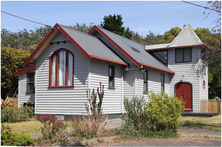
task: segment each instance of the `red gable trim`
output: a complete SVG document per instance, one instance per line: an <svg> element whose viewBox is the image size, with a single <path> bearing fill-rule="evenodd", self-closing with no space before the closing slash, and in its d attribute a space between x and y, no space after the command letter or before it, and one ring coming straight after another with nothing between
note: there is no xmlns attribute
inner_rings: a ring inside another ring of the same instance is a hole
<svg viewBox="0 0 222 147"><path fill-rule="evenodd" d="M100 57L92 55L91 54L91 58L102 60L110 62L119 64L123 65L127 65L125 66L129 65L126 63L113 60Z"/></svg>
<svg viewBox="0 0 222 147"><path fill-rule="evenodd" d="M12 78L14 76L16 76L29 71L36 68L36 65L35 65L28 67L19 71L12 74Z"/></svg>
<svg viewBox="0 0 222 147"><path fill-rule="evenodd" d="M79 49L80 52L89 60L91 60L91 58L89 54L74 40L59 24L56 24L55 27L57 28L58 27L60 32L66 37L67 37L70 42Z"/></svg>
<svg viewBox="0 0 222 147"><path fill-rule="evenodd" d="M148 51L152 51L161 50L172 49L179 48L192 47L196 47L201 46L205 47L210 50L213 50L206 45L204 44L199 44L197 45L192 45L182 46L168 47L164 48L150 49L145 50Z"/></svg>
<svg viewBox="0 0 222 147"><path fill-rule="evenodd" d="M89 31L88 35L89 33L91 35L94 30L96 30L98 32L106 39L115 47L128 58L138 67L141 65L131 56L124 50L116 43L107 35L99 28L100 27L95 26Z"/></svg>
<svg viewBox="0 0 222 147"><path fill-rule="evenodd" d="M170 73L175 74L175 72L168 70L167 70L160 68L150 65L146 64L140 62L141 65L155 69L159 70Z"/></svg>
<svg viewBox="0 0 222 147"><path fill-rule="evenodd" d="M86 56L87 59L91 60L90 55L75 41L74 40L59 24L56 24L53 28L42 41L38 46L29 57L25 62L25 66L27 66L27 65L32 59L41 48L44 44L49 38L56 29L60 29L59 30L64 36L68 38L68 39L73 45L77 47L82 54Z"/></svg>
<svg viewBox="0 0 222 147"><path fill-rule="evenodd" d="M119 62L117 61L104 58L96 56L90 55L72 38L59 24L56 24L53 28L42 41L39 45L33 52L25 62L26 67L27 65L32 59L41 48L44 44L49 38L56 29L57 29L66 37L67 37L70 42L79 49L79 50L88 60L92 60L92 58L94 58L102 60L111 62L120 64L124 65L128 65L125 63Z"/></svg>

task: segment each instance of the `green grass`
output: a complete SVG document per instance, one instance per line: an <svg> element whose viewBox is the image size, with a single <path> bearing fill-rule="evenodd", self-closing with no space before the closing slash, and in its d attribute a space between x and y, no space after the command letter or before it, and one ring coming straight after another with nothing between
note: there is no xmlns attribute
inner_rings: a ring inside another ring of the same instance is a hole
<svg viewBox="0 0 222 147"><path fill-rule="evenodd" d="M180 119L185 123L190 123L192 126L202 128L208 129L216 131L221 132L221 115L217 115L219 116L207 117L181 117Z"/></svg>

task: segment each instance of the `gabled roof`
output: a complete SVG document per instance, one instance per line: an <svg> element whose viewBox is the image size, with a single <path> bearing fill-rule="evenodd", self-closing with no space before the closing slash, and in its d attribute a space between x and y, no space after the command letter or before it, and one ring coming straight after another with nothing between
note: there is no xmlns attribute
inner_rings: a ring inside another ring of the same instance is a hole
<svg viewBox="0 0 222 147"><path fill-rule="evenodd" d="M123 65L127 65L125 62L116 55L108 48L98 39L95 37L79 31L69 28L59 24L56 24L53 28L47 35L39 45L33 52L30 56L25 62L25 66L26 65L32 60L38 58L45 49L50 42L57 33L60 32L80 51L88 60L96 59L106 61Z"/></svg>
<svg viewBox="0 0 222 147"><path fill-rule="evenodd" d="M209 49L211 49L204 44L203 44L199 37L198 37L192 28L188 23L175 38L171 43L159 44L150 45L146 45L145 48L148 51L157 50L170 49L174 48L189 47L202 46L207 48Z"/></svg>
<svg viewBox="0 0 222 147"><path fill-rule="evenodd" d="M170 44L169 47L179 46L198 45L203 44L199 37L196 34L192 28L188 23L182 30Z"/></svg>
<svg viewBox="0 0 222 147"><path fill-rule="evenodd" d="M128 39L109 31L105 29L101 28L97 26L94 26L89 32L88 34L93 34L94 31L96 31L99 33L114 46L124 55L130 60L138 67L142 65L145 66L156 69L174 74L174 72L160 62L148 53L145 50L144 45L141 44Z"/></svg>

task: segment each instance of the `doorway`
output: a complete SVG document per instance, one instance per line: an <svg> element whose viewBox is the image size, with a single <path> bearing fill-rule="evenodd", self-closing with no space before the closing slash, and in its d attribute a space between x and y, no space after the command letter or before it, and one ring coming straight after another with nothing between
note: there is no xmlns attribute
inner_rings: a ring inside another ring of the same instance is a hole
<svg viewBox="0 0 222 147"><path fill-rule="evenodd" d="M184 111L192 111L192 84L190 83L184 82L180 82L175 85L176 97L180 98L181 96L183 100L185 102L185 106Z"/></svg>

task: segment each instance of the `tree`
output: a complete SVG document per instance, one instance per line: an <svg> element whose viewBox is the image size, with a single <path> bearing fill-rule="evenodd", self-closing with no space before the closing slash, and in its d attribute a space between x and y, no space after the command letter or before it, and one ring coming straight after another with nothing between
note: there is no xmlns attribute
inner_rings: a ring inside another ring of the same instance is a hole
<svg viewBox="0 0 222 147"><path fill-rule="evenodd" d="M124 27L121 25L123 25L122 16L118 14L118 15L113 14L115 15L111 16L113 15L106 16L105 15L103 19L104 21L100 24L100 28L101 27L110 31L117 34L122 36L124 33Z"/></svg>
<svg viewBox="0 0 222 147"><path fill-rule="evenodd" d="M126 30L125 27L121 26L123 25L122 16L118 14L118 15L113 14L115 15L111 16L113 15L105 16L104 15L103 21L100 25L100 27L101 27L110 31L117 34L127 38L130 39L131 39L132 35L132 33L128 27L127 28Z"/></svg>
<svg viewBox="0 0 222 147"><path fill-rule="evenodd" d="M158 34L156 35L152 32L150 30L144 39L144 44L148 45L151 44L158 44L158 43L162 37L162 36Z"/></svg>
<svg viewBox="0 0 222 147"><path fill-rule="evenodd" d="M49 26L45 27L42 27L38 28L33 31L34 30L27 31L26 29L20 30L20 31L16 33L17 32L11 32L5 29L2 29L1 34L1 44L4 46L17 49L23 49L28 51L31 52L35 49L38 45L48 33L51 29L51 27Z"/></svg>
<svg viewBox="0 0 222 147"><path fill-rule="evenodd" d="M212 11L206 12L208 11L204 11L204 14L208 14L205 16L208 17L210 13L212 13L214 11L218 14L218 18L216 18L215 22L214 20L215 25L212 29L213 32L217 32L220 33L221 31L221 1L208 1L207 3L208 7L207 7L208 9L207 10L211 9L210 10Z"/></svg>
<svg viewBox="0 0 222 147"><path fill-rule="evenodd" d="M16 77L11 77L12 73L16 72L24 68L24 61L29 57L30 53L21 49L15 49L1 46L1 96L4 100L8 94L8 96L12 96L17 88L18 82L18 78Z"/></svg>
<svg viewBox="0 0 222 147"><path fill-rule="evenodd" d="M88 33L91 29L93 27L93 23L89 23L89 25L87 25L84 23L82 24L76 23L76 25L71 26L67 26L69 27L82 32Z"/></svg>
<svg viewBox="0 0 222 147"><path fill-rule="evenodd" d="M124 30L123 37L130 39L132 38L132 32L129 28L128 26L126 30Z"/></svg>
<svg viewBox="0 0 222 147"><path fill-rule="evenodd" d="M169 43L173 41L176 36L180 33L182 29L178 27L173 27L175 28L172 28L168 31L165 32L161 39L160 39L158 43Z"/></svg>

